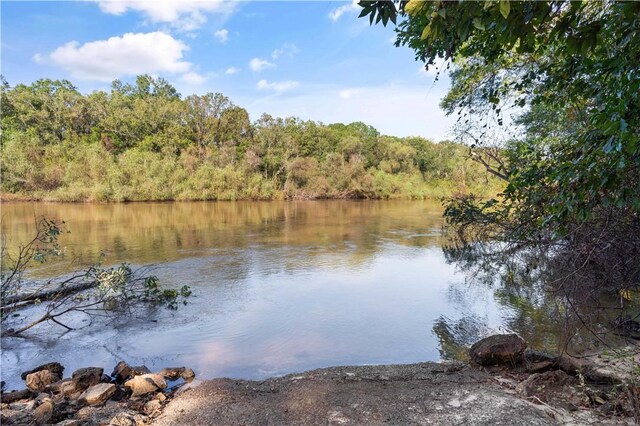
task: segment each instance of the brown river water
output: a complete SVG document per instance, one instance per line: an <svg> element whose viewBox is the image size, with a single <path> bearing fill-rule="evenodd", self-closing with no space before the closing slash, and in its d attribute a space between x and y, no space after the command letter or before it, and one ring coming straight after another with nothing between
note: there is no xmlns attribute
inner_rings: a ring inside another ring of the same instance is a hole
<svg viewBox="0 0 640 426"><path fill-rule="evenodd" d="M104 366L107 371L121 359L135 365L144 364L150 367L191 366L200 378L227 377L256 379L334 365L408 363L456 357L455 342L466 344L491 332L514 330L533 340L536 330L530 321L518 321L524 314L522 306L512 303L489 283L480 283L445 257L442 248L442 207L434 201L312 201L304 202L219 202L104 204L8 203L2 205L2 232L9 248L32 237L37 216L64 219L70 232L60 237L65 256L29 271L32 278L54 277L97 261L103 252L103 264L126 262L136 265L153 264L162 284L173 288L188 284L194 292L187 306L135 316L125 323L109 324L98 322L80 330L68 332L54 324L34 328L27 337L2 339L2 379L17 387L20 372L48 361L60 361L70 371L84 366Z"/></svg>

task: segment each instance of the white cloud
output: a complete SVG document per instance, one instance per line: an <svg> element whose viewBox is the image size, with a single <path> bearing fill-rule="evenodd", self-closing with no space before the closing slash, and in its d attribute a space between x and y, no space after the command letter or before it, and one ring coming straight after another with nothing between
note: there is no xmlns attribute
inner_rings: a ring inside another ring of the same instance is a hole
<svg viewBox="0 0 640 426"><path fill-rule="evenodd" d="M106 13L116 15L121 15L131 10L141 13L146 18L153 23L169 23L172 27L187 31L191 31L201 27L207 22L207 13L213 13L225 15L231 14L235 9L237 2L233 1L215 0L135 0L97 0L100 10Z"/></svg>
<svg viewBox="0 0 640 426"><path fill-rule="evenodd" d="M46 60L41 53L37 53L32 56L33 61L39 64L43 64L46 63Z"/></svg>
<svg viewBox="0 0 640 426"><path fill-rule="evenodd" d="M275 67L275 64L272 63L266 60L259 58L254 58L250 60L249 65L250 69L255 72L259 72L267 68Z"/></svg>
<svg viewBox="0 0 640 426"><path fill-rule="evenodd" d="M192 85L199 85L203 83L207 80L207 78L195 72L187 72L181 76L181 80L186 83Z"/></svg>
<svg viewBox="0 0 640 426"><path fill-rule="evenodd" d="M358 11L360 10L360 6L358 6L358 0L352 0L351 3L341 6L332 10L329 14L329 18L335 23L340 17L346 13Z"/></svg>
<svg viewBox="0 0 640 426"><path fill-rule="evenodd" d="M237 74L240 70L238 68L232 67L230 67L225 70L225 74L229 75L233 75Z"/></svg>
<svg viewBox="0 0 640 426"><path fill-rule="evenodd" d="M285 56L292 58L300 52L296 45L291 43L284 43L281 47L276 49L272 52L271 56L274 60L279 58Z"/></svg>
<svg viewBox="0 0 640 426"><path fill-rule="evenodd" d="M290 80L279 82L269 82L265 79L261 79L257 84L257 90L272 91L278 93L282 93L293 89L299 86L299 82Z"/></svg>
<svg viewBox="0 0 640 426"><path fill-rule="evenodd" d="M356 95L357 91L354 89L346 89L339 92L339 97L343 99L349 99Z"/></svg>
<svg viewBox="0 0 640 426"><path fill-rule="evenodd" d="M81 45L76 41L69 42L59 47L48 56L55 64L68 71L72 76L80 79L104 81L110 81L121 76L163 72L172 73L186 73L190 71L192 64L183 60L183 55L189 48L186 44L163 32L154 32L150 33L127 33L120 37L115 36L108 39L89 42Z"/></svg>
<svg viewBox="0 0 640 426"><path fill-rule="evenodd" d="M214 37L221 43L226 43L228 40L229 34L228 30L224 29L220 29L222 30L219 30L214 33Z"/></svg>

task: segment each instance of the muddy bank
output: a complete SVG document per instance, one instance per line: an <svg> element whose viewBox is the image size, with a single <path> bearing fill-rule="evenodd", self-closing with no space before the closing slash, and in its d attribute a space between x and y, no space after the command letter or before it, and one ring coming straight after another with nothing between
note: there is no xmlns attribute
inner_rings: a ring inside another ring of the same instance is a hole
<svg viewBox="0 0 640 426"><path fill-rule="evenodd" d="M534 404L518 396L516 391L504 385L496 375L459 363L422 363L418 364L346 367L333 367L261 381L218 379L207 381L184 391L167 405L163 414L152 423L159 426L181 424L196 425L219 424L229 425L250 424L270 425L287 424L309 425L346 424L376 425L380 424L491 425L549 425L561 423L588 424L628 424L628 419L606 419L586 410L571 412L545 404Z"/></svg>

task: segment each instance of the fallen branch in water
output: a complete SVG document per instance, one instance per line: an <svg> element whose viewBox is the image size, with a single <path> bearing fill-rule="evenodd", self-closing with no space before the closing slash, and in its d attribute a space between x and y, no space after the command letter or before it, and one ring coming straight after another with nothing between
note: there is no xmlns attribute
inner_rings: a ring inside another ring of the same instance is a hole
<svg viewBox="0 0 640 426"><path fill-rule="evenodd" d="M51 255L59 255L61 251L56 243L64 223L42 218L37 224L36 236L24 246L18 247L16 261L2 271L2 286L0 310L3 326L1 336L18 336L42 323L52 322L68 330L75 329L63 319L74 313L81 313L91 317L102 316L117 317L132 314L136 308L145 305L162 305L175 310L180 302L186 305L186 298L192 294L188 285L178 289L161 289L157 277L149 274L149 268L132 269L128 264L122 264L116 267L106 268L99 265L92 266L85 271L63 279L58 282L51 280L41 287L26 291L26 285L22 278L23 274L34 260L43 262ZM36 316L25 323L16 323L17 319L7 326L12 312L36 304L42 304L43 308ZM2 241L2 258L11 260Z"/></svg>

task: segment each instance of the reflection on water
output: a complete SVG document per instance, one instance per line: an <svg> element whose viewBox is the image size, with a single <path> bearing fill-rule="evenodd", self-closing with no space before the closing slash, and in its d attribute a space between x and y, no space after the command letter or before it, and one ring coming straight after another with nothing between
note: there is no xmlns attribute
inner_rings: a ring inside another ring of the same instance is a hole
<svg viewBox="0 0 640 426"><path fill-rule="evenodd" d="M479 285L446 260L441 248L441 208L437 203L417 201L316 201L312 202L161 203L91 205L86 204L5 203L2 207L2 231L11 245L29 238L35 226L35 217L42 215L64 219L71 233L64 236L65 258L31 272L36 277L54 276L95 261L103 251L106 255L105 263L157 264L156 275L169 286L190 285L195 293L188 306L177 310L142 314L125 324L93 324L92 328L63 334L58 326L46 326L34 331L34 339L3 339L2 378L12 384L22 371L40 363L58 359L70 370L89 365L114 365L119 359L152 367L188 365L204 378L221 376L259 378L332 365L418 362L459 356L455 343L468 343L486 333L517 324L518 310L488 285ZM529 336L531 329L515 330Z"/></svg>

